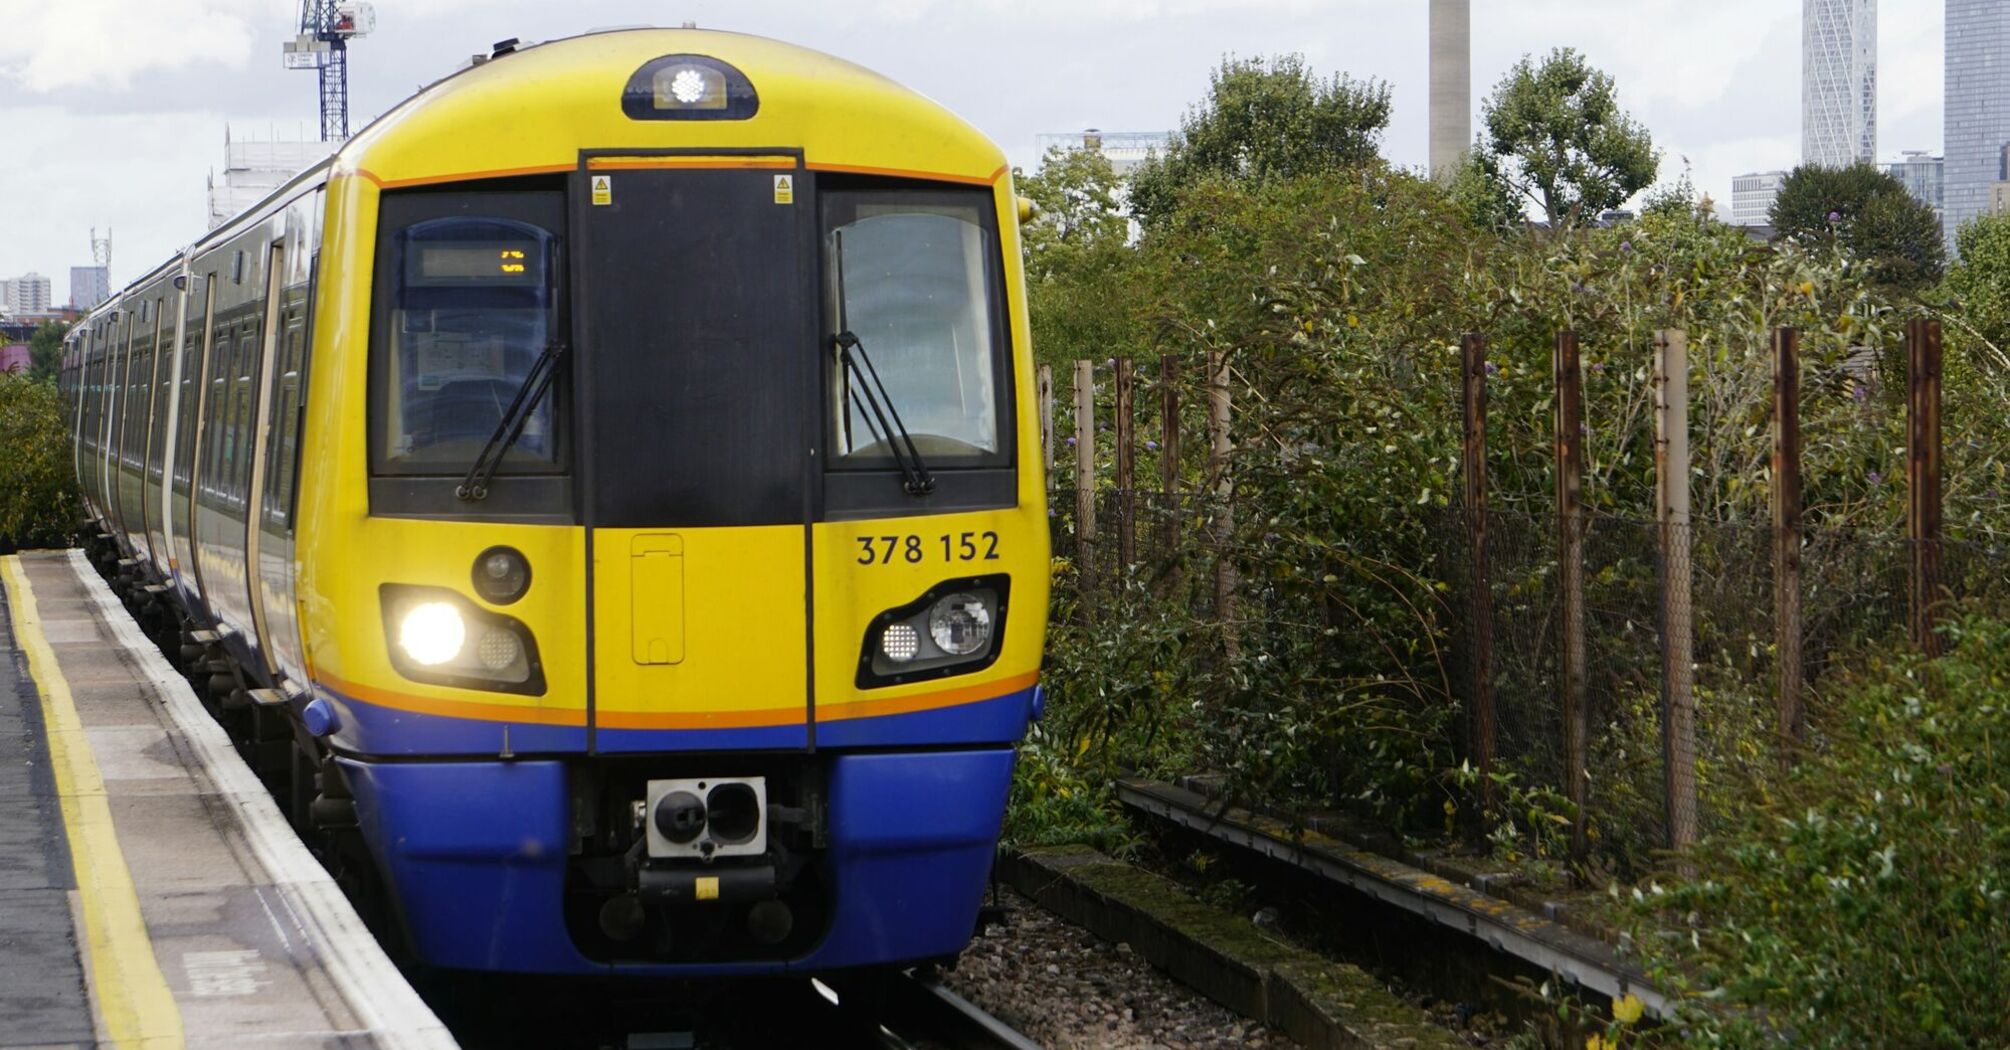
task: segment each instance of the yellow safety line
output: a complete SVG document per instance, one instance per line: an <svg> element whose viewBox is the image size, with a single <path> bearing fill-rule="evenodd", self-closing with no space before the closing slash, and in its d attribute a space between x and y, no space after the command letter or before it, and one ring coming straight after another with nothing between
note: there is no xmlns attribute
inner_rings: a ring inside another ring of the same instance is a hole
<svg viewBox="0 0 2010 1050"><path fill-rule="evenodd" d="M6 556L0 562L13 613L14 635L26 654L30 673L37 683L51 763L78 888L90 966L92 995L111 1041L119 1047L181 1048L185 1042L182 1018L153 951L131 875L117 838L106 793L68 684L42 628L33 592L17 557Z"/></svg>

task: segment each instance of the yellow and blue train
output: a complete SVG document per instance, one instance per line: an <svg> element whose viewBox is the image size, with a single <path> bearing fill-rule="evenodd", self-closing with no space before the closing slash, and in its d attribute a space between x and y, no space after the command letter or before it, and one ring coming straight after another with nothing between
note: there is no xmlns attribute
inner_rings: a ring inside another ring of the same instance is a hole
<svg viewBox="0 0 2010 1050"><path fill-rule="evenodd" d="M611 31L498 52L420 91L312 168L101 305L72 331L61 374L95 554L157 638L179 655L241 747L420 961L444 967L546 973L714 974L828 970L953 956L971 936L1005 807L1016 745L1039 710L1049 542L1018 234L1020 208L1000 149L940 106L861 67L764 38L690 29Z"/></svg>

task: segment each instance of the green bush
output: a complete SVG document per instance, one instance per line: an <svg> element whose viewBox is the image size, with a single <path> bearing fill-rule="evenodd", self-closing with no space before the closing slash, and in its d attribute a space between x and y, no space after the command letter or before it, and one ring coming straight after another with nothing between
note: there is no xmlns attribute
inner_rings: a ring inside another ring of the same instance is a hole
<svg viewBox="0 0 2010 1050"><path fill-rule="evenodd" d="M2010 934L2010 625L1973 618L1947 630L1948 655L1932 663L1909 657L1867 670L1834 697L1829 717L1815 725L1822 744L1770 790L1753 790L1693 855L1694 876L1671 889L1642 893L1640 942L1661 969L1663 984L1689 993L1687 1038L1700 1045L1786 1045L1821 1047L2005 1045Z"/></svg>
<svg viewBox="0 0 2010 1050"><path fill-rule="evenodd" d="M53 385L0 372L0 551L17 546L65 546L75 520L72 445L62 422L57 391Z"/></svg>

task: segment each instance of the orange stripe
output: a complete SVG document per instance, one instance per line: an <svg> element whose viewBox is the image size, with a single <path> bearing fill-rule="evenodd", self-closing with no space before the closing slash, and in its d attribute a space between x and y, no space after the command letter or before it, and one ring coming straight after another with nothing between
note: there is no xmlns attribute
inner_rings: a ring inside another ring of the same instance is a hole
<svg viewBox="0 0 2010 1050"><path fill-rule="evenodd" d="M947 181L975 185L987 186L996 182L1007 170L1003 165L988 177L984 177L938 172L930 172L891 168L820 163L810 163L806 166L814 170L858 174L880 175L932 181Z"/></svg>
<svg viewBox="0 0 2010 1050"><path fill-rule="evenodd" d="M797 165L794 157L738 156L677 156L673 157L601 157L588 159L588 169L593 170L705 169L794 169Z"/></svg>
<svg viewBox="0 0 2010 1050"><path fill-rule="evenodd" d="M576 170L575 165L547 165L521 168L460 172L393 180L387 180L366 169L357 168L354 173L373 182L381 189L386 189L495 178L542 174L562 173Z"/></svg>
<svg viewBox="0 0 2010 1050"><path fill-rule="evenodd" d="M489 721L506 721L565 726L585 726L583 709L555 709L425 697L355 684L323 672L316 680L336 691L374 705L423 714ZM855 701L817 709L818 723L926 711L1001 697L1037 684L1037 671L1010 678L906 697ZM677 712L599 711L595 723L601 727L621 729L694 729L755 728L801 724L804 711L798 706L735 711Z"/></svg>

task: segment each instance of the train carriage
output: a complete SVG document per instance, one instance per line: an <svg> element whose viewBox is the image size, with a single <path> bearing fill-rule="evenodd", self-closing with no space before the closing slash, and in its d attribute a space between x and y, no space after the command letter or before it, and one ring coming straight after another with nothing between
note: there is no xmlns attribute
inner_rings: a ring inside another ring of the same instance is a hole
<svg viewBox="0 0 2010 1050"><path fill-rule="evenodd" d="M535 972L734 973L882 965L955 954L970 935L1002 818L1015 747L1036 710L1047 597L1048 531L1017 234L1018 206L1000 150L937 104L857 66L768 39L689 29L603 32L498 54L421 91L294 181L101 306L73 331L62 371L81 487L102 563L161 639L181 656L243 748L348 872L370 872L394 928L419 960L447 967Z"/></svg>

